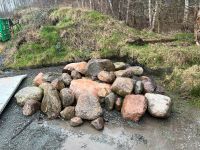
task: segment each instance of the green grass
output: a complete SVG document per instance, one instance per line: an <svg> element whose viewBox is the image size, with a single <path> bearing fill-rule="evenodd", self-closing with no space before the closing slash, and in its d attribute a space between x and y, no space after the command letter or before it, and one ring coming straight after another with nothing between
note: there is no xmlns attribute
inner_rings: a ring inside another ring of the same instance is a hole
<svg viewBox="0 0 200 150"><path fill-rule="evenodd" d="M194 34L192 33L178 33L174 35L174 38L178 40L179 41L192 42L194 42Z"/></svg>

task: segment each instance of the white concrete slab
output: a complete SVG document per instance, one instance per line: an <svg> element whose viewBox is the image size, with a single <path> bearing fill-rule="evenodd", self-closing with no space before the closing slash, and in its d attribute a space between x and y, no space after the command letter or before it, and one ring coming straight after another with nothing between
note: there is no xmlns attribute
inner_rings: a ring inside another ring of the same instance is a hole
<svg viewBox="0 0 200 150"><path fill-rule="evenodd" d="M22 81L24 79L28 76L26 75L18 75L20 76L8 77L4 78L0 78L0 115L4 109L11 98L15 92Z"/></svg>

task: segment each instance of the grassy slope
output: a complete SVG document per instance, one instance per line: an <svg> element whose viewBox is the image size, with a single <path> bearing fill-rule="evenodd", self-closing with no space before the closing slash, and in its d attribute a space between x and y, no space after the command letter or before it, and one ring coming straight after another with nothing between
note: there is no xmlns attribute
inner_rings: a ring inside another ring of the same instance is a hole
<svg viewBox="0 0 200 150"><path fill-rule="evenodd" d="M12 59L7 60L7 66L15 68L19 67L35 65L56 63L66 61L70 61L82 59L97 58L104 57L129 55L131 57L137 58L140 63L152 68L158 68L171 67L175 69L171 75L163 75L164 80L162 81L171 89L177 89L183 93L184 92L188 95L192 96L192 100L200 97L199 91L200 87L200 49L196 46L192 44L193 40L193 34L176 34L175 38L179 41L168 44L150 44L143 46L131 46L126 44L126 40L133 37L140 37L144 39L157 39L165 37L162 35L144 31L138 31L125 25L125 24L118 21L110 17L94 11L66 8L62 8L51 11L48 16L52 20L59 17L59 23L55 26L50 25L49 23L45 23L40 29L34 31L39 40L35 41L31 40L21 46L19 50L12 55ZM60 36L65 29L66 35L63 39ZM27 34L32 31L29 24ZM25 18L33 19L28 14Z"/></svg>

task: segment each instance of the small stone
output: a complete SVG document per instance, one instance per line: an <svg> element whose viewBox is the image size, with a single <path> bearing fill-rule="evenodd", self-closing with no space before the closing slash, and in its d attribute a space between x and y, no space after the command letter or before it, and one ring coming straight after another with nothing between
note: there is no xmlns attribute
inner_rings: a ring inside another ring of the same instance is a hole
<svg viewBox="0 0 200 150"><path fill-rule="evenodd" d="M110 93L109 95L105 97L105 108L110 111L113 110L115 103L117 97L116 96L114 93Z"/></svg>
<svg viewBox="0 0 200 150"><path fill-rule="evenodd" d="M62 105L64 108L70 106L74 103L75 98L73 93L72 90L68 89L69 88L65 88L60 91L60 96Z"/></svg>
<svg viewBox="0 0 200 150"><path fill-rule="evenodd" d="M94 128L98 130L102 130L104 127L104 119L101 117L100 117L96 119L91 122L91 124Z"/></svg>
<svg viewBox="0 0 200 150"><path fill-rule="evenodd" d="M74 70L71 72L71 75L72 79L81 79L81 75L78 71Z"/></svg>
<svg viewBox="0 0 200 150"><path fill-rule="evenodd" d="M59 79L54 79L51 83L52 86L59 91L63 89L64 87L65 89L65 85L63 81Z"/></svg>
<svg viewBox="0 0 200 150"><path fill-rule="evenodd" d="M37 86L41 85L44 81L43 76L45 75L41 72L34 78L33 83L36 87Z"/></svg>
<svg viewBox="0 0 200 150"><path fill-rule="evenodd" d="M69 86L70 85L72 80L71 76L67 73L63 73L62 76L62 80L66 86Z"/></svg>
<svg viewBox="0 0 200 150"><path fill-rule="evenodd" d="M98 97L103 98L104 98L110 93L110 89L104 88L100 88L102 89L99 89L98 93Z"/></svg>
<svg viewBox="0 0 200 150"><path fill-rule="evenodd" d="M42 100L43 92L41 88L37 87L26 87L20 90L15 94L15 99L16 97L17 102L20 106L24 106L25 102L29 100L41 101Z"/></svg>
<svg viewBox="0 0 200 150"><path fill-rule="evenodd" d="M122 98L118 97L116 100L115 104L115 108L117 111L121 111L122 105L122 101L123 103Z"/></svg>
<svg viewBox="0 0 200 150"><path fill-rule="evenodd" d="M94 96L90 94L82 94L84 95L80 95L78 99L77 104L75 108L76 116L77 116L83 119L89 120L93 120L101 116L103 112L98 99Z"/></svg>
<svg viewBox="0 0 200 150"><path fill-rule="evenodd" d="M169 117L171 112L172 106L172 102L170 97L158 94L148 93L146 93L145 96L147 100L148 104L148 112L153 116L159 118L164 118Z"/></svg>
<svg viewBox="0 0 200 150"><path fill-rule="evenodd" d="M129 78L119 77L114 81L114 82L111 87L111 90L115 93L119 95L124 97L125 96L131 94L132 90L133 92L134 85L133 80Z"/></svg>
<svg viewBox="0 0 200 150"><path fill-rule="evenodd" d="M98 79L103 82L109 83L113 83L116 77L114 73L114 72L101 71L98 75Z"/></svg>
<svg viewBox="0 0 200 150"><path fill-rule="evenodd" d="M140 118L145 114L147 107L147 102L144 96L142 95L127 95L124 100L121 111L122 115L123 118L129 120L135 121L135 122L139 121Z"/></svg>
<svg viewBox="0 0 200 150"><path fill-rule="evenodd" d="M142 81L136 81L134 93L137 94L142 94L143 90L143 85Z"/></svg>
<svg viewBox="0 0 200 150"><path fill-rule="evenodd" d="M74 116L75 118L75 107L74 106L70 106L68 107L67 107L63 110L60 112L61 117L65 119L65 120L69 120L73 118Z"/></svg>
<svg viewBox="0 0 200 150"><path fill-rule="evenodd" d="M115 62L114 65L115 66L115 70L122 70L127 68L125 67L129 66L123 62Z"/></svg>
<svg viewBox="0 0 200 150"><path fill-rule="evenodd" d="M65 30L61 31L60 36L62 38L68 37L67 36L67 32L68 31Z"/></svg>
<svg viewBox="0 0 200 150"><path fill-rule="evenodd" d="M79 126L83 124L83 120L79 117L75 117L70 120L70 125L73 127Z"/></svg>
<svg viewBox="0 0 200 150"><path fill-rule="evenodd" d="M37 101L33 100L29 100L27 101L26 101L24 106L23 107L23 115L28 116L33 115L36 111L40 109L40 107L41 103Z"/></svg>

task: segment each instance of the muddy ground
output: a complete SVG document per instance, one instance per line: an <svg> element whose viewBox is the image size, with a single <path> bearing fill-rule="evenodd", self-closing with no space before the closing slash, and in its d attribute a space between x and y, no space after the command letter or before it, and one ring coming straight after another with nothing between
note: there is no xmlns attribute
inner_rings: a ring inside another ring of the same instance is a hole
<svg viewBox="0 0 200 150"><path fill-rule="evenodd" d="M174 101L173 110L170 118L166 119L157 119L152 117L148 114L145 115L139 123L128 122L122 119L119 113L115 111L109 112L104 111L104 116L107 121L105 125L105 129L102 131L97 131L90 126L87 122L82 126L74 128L69 126L69 122L61 120L47 120L45 116L40 112L30 117L26 117L22 115L22 109L18 106L13 97L0 117L0 150L52 150L80 150L78 149L87 150L140 150L144 150L148 149L153 150L184 150L188 149L193 150L200 149L200 109L194 108L186 103L188 102L181 99ZM23 83L19 89L25 86L32 84L32 79L38 72L57 71L61 71L62 66L57 67L52 67L40 69L32 69L15 72L6 72L7 76L12 76L16 74L21 74L28 73L28 78ZM173 98L175 96L169 95Z"/></svg>

